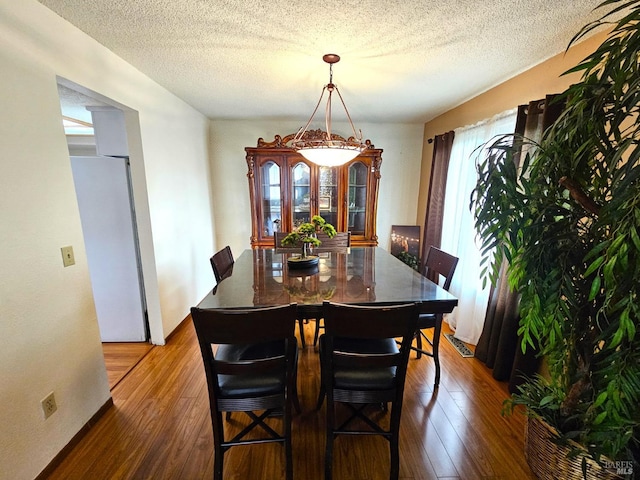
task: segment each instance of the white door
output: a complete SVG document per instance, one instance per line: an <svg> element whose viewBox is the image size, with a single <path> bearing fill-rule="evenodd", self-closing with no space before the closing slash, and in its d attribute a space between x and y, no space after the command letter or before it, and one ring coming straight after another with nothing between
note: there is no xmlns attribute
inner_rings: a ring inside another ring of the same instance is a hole
<svg viewBox="0 0 640 480"><path fill-rule="evenodd" d="M95 304L102 342L125 342L146 341L148 337L139 267L137 239L129 185L128 158L104 157L72 157L71 162Z"/></svg>

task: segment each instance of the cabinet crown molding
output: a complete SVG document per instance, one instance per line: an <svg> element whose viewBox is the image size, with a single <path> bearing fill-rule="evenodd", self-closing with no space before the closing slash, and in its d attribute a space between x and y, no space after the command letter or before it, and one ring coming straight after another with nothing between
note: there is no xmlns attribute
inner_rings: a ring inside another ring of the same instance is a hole
<svg viewBox="0 0 640 480"><path fill-rule="evenodd" d="M270 142L265 141L262 137L257 140L257 148L272 148L276 149L291 148L289 144L293 139L297 133L293 133L285 136L275 135L274 141ZM326 137L326 131L319 129L314 130L307 130L302 137L303 140L318 140ZM345 141L344 137L334 133L331 134L332 139ZM364 143L368 149L373 149L375 148L369 139L364 141ZM355 137L351 136L346 140L351 141L358 141Z"/></svg>

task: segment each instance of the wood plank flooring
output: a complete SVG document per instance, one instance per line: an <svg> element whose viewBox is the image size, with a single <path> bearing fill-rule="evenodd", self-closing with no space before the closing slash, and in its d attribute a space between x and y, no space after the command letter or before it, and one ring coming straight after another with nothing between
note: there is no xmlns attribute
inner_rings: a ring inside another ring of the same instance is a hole
<svg viewBox="0 0 640 480"><path fill-rule="evenodd" d="M112 390L114 405L97 423L52 473L50 479L184 479L188 480L211 479L213 470L212 438L205 377L192 323L188 321L182 324L165 346L153 348ZM441 343L442 376L440 389L433 390L434 369L432 359L425 357L419 360L412 354L406 386L400 441L401 460L400 477L405 480L460 479L534 479L523 456L523 416L501 417L501 403L507 396L506 386L495 381L486 367L474 359L461 357L447 341ZM305 332L307 347L300 352L298 386L303 412L293 418L294 479L321 480L323 476L324 444L324 407L316 412L315 406L319 385L318 356L312 345L314 324L310 321ZM339 437L335 443L334 480L375 480L388 478L388 446L384 439L371 437ZM225 456L225 480L271 480L284 478L284 454L281 446L273 444L232 448ZM234 431L247 423L236 412L228 423ZM279 427L279 418L269 419L275 427Z"/></svg>
<svg viewBox="0 0 640 480"><path fill-rule="evenodd" d="M153 347L153 345L145 342L125 343L109 343L102 344L110 389L112 389L122 380Z"/></svg>

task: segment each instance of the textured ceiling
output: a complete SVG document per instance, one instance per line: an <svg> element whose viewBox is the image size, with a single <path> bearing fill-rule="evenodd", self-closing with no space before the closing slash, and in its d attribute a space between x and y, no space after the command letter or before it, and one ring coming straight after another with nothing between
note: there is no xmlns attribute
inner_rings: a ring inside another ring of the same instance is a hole
<svg viewBox="0 0 640 480"><path fill-rule="evenodd" d="M356 126L360 122L424 122L563 50L582 25L597 16L591 11L601 0L441 0L326 0L317 2L286 0L39 0L47 6L207 116L214 119L261 118L306 121L329 77L327 65L321 60L324 53L338 53L342 59L334 68L333 82L338 85ZM334 104L334 120L339 122L342 109Z"/></svg>
<svg viewBox="0 0 640 480"><path fill-rule="evenodd" d="M109 105L89 96L83 94L63 85L58 84L58 93L60 98L62 109L62 114L67 117L78 120L90 123L92 122L91 112L86 109L86 106L109 106Z"/></svg>

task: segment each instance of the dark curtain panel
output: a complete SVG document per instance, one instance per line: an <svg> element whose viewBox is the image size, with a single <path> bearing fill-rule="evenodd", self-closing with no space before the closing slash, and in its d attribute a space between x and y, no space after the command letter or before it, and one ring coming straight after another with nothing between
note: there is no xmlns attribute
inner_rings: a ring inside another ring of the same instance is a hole
<svg viewBox="0 0 640 480"><path fill-rule="evenodd" d="M435 136L434 142L433 155L425 221L421 256L422 268L423 270L427 252L431 244L440 248L441 240L444 203L448 169L452 146L455 134L452 130L443 134Z"/></svg>
<svg viewBox="0 0 640 480"><path fill-rule="evenodd" d="M534 352L530 347L524 355L520 347L521 340L517 333L519 325L519 296L510 290L506 278L506 259L502 266L498 282L491 290L483 331L476 347L475 356L493 370L493 377L501 381L509 381L509 391L514 393L519 385L523 383L524 377L533 375L538 370L539 360ZM549 95L544 99L535 101L519 107L516 123L516 133L538 142L540 140L545 129L557 119L562 110L562 105L558 102L552 102L554 95Z"/></svg>

